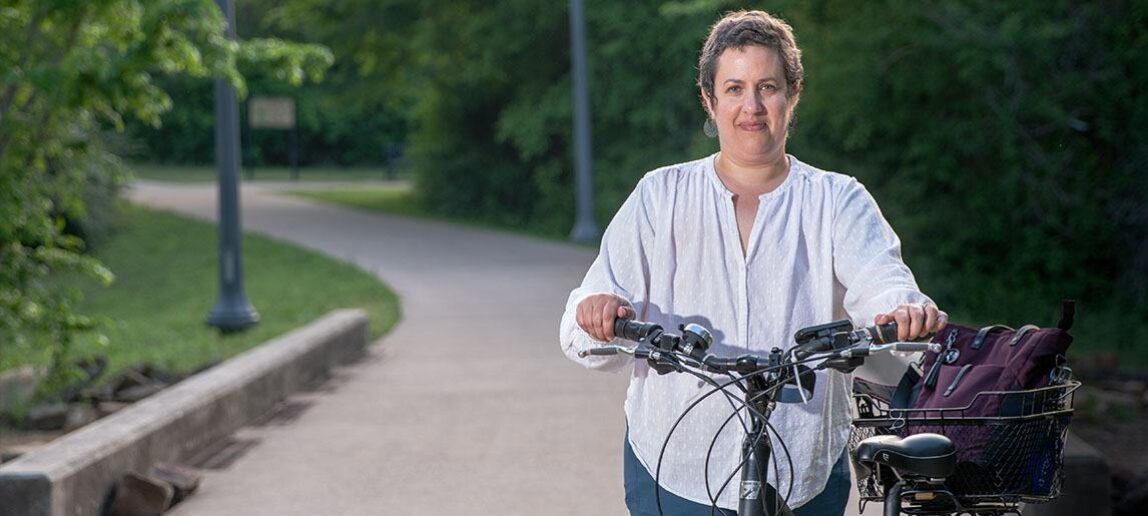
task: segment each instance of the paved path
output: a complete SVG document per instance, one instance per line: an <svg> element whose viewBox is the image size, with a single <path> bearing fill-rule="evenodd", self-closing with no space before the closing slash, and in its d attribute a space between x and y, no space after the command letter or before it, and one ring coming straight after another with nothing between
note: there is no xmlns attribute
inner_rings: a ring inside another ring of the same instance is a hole
<svg viewBox="0 0 1148 516"><path fill-rule="evenodd" d="M343 370L321 390L293 397L285 414L268 424L244 429L233 438L238 455L207 471L201 490L171 513L177 516L273 514L278 515L538 515L624 515L620 465L625 375L589 372L563 358L557 344L557 327L567 293L579 282L595 253L585 248L426 221L346 210L275 194L286 185L259 184L242 187L243 228L314 249L370 270L396 290L402 300L403 320L361 362ZM145 204L206 219L216 218L216 189L206 185L174 185L144 182L135 186L132 198ZM252 300L257 307L272 300Z"/></svg>
<svg viewBox="0 0 1148 516"><path fill-rule="evenodd" d="M558 324L567 294L580 280L594 255L591 249L405 218L355 212L273 194L276 186L259 185L242 188L243 223L246 228L344 259L374 273L396 290L402 300L402 320L363 362L346 369L328 388L296 397L292 406L307 407L292 422L244 429L235 440L255 444L226 468L208 471L200 492L176 508L175 515L447 515L624 514L620 461L624 421L621 408L626 376L588 371L565 359L557 344ZM216 215L216 193L213 187L140 183L131 198L156 207L209 219Z"/></svg>

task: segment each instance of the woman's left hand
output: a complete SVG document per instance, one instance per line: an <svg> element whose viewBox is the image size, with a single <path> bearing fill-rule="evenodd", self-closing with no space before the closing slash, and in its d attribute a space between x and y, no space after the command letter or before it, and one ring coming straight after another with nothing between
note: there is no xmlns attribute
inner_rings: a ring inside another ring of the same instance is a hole
<svg viewBox="0 0 1148 516"><path fill-rule="evenodd" d="M877 315L874 322L879 325L895 321L898 328L897 333L899 341L909 341L929 336L941 330L948 323L948 314L931 304L901 304L891 312Z"/></svg>

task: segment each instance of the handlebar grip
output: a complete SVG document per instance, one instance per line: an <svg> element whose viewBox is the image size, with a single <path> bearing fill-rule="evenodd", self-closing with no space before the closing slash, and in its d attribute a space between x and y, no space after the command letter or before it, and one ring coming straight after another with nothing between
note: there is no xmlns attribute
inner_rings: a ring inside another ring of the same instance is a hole
<svg viewBox="0 0 1148 516"><path fill-rule="evenodd" d="M901 342L893 345L893 350L899 352L924 352L929 351L940 352L940 344L929 342L923 342L919 343L913 342Z"/></svg>
<svg viewBox="0 0 1148 516"><path fill-rule="evenodd" d="M866 328L870 333L874 342L883 344L897 341L897 333L898 327L896 321L867 328Z"/></svg>
<svg viewBox="0 0 1148 516"><path fill-rule="evenodd" d="M621 318L614 319L614 333L616 337L632 341L639 341L645 339L655 332L660 332L663 328L657 324Z"/></svg>

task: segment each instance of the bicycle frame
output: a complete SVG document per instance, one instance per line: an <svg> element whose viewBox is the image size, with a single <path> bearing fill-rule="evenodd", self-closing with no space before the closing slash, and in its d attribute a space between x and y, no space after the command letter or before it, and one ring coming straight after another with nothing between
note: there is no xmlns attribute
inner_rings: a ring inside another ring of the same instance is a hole
<svg viewBox="0 0 1148 516"><path fill-rule="evenodd" d="M762 374L752 375L747 379L746 403L756 410L751 412L752 422L751 430L746 434L742 447L742 466L739 499L738 516L791 516L792 512L779 496L776 488L766 481L766 468L771 456L772 450L767 427L767 422L776 401L776 390L770 387L781 381L777 372L772 372L770 379L763 378ZM757 414L761 414L765 419L761 419Z"/></svg>

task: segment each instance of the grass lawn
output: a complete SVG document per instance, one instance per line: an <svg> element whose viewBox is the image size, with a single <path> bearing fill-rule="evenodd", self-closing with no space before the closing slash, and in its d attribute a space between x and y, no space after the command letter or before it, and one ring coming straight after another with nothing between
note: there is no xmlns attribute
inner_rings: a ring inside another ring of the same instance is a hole
<svg viewBox="0 0 1148 516"><path fill-rule="evenodd" d="M208 182L217 180L217 172L214 165L192 165L186 166L178 165L134 164L129 167L138 178L159 181L182 182ZM298 174L299 181L357 181L401 179L406 175L402 171L390 172L383 168L300 167ZM289 167L257 167L241 170L241 179L247 181L285 181L294 179L292 171Z"/></svg>
<svg viewBox="0 0 1148 516"><path fill-rule="evenodd" d="M116 233L94 252L117 276L114 285L105 288L91 281L60 277L61 283L78 283L84 297L76 311L101 319L105 323L100 331L107 339L88 334L77 342L77 356L106 355L110 363L104 379L127 367L147 362L175 372L188 373L241 352L311 322L335 308L361 307L368 310L373 337L387 332L398 320L400 312L396 295L373 276L357 268L288 244L255 235L246 235L243 242L245 282L248 299L262 317L260 323L243 333L224 335L204 323L218 296L217 235L213 225L131 205L125 210ZM43 361L46 357L33 357L32 362Z"/></svg>
<svg viewBox="0 0 1148 516"><path fill-rule="evenodd" d="M379 186L367 186L352 188L333 186L329 189L284 192L293 195L352 208L395 215L418 217L451 222L488 229L518 233L553 240L567 241L567 231L548 231L506 221L451 217L433 213L424 206L416 193L411 187ZM134 164L130 167L137 178L157 181L180 182L207 182L216 180L216 172L213 166L192 166L145 164ZM383 168L371 168L306 167L300 170L300 182L323 182L374 181L392 179ZM245 181L285 181L291 179L291 171L286 168L260 168L255 170L253 178L245 170L241 178ZM395 178L408 180L409 172L399 170Z"/></svg>
<svg viewBox="0 0 1148 516"><path fill-rule="evenodd" d="M422 205L415 191L410 188L365 187L352 190L337 190L303 191L290 192L291 195L315 200L326 203L364 210L397 215L431 218L447 219L430 214Z"/></svg>

